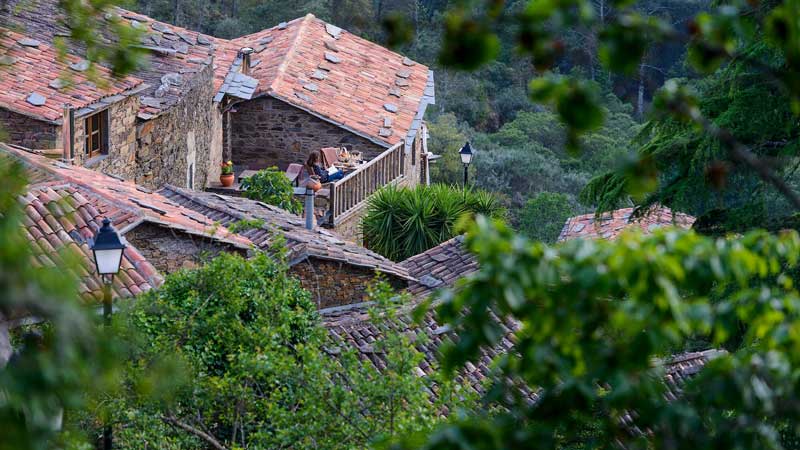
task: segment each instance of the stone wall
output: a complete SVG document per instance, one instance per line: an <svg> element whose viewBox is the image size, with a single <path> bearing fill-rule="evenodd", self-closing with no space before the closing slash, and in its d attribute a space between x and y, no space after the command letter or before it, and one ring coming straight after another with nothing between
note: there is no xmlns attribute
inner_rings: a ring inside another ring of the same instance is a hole
<svg viewBox="0 0 800 450"><path fill-rule="evenodd" d="M230 115L229 139L234 165L249 169L260 169L277 165L282 171L291 163L303 163L310 152L321 148L346 145L352 146L353 150L360 151L369 159L382 153L386 148L379 145L279 100L269 97L262 97L236 104Z"/></svg>
<svg viewBox="0 0 800 450"><path fill-rule="evenodd" d="M291 267L290 272L297 276L303 287L311 293L312 299L317 305L318 309L345 305L367 301L367 288L375 282L376 274L374 270L334 261L310 258ZM386 280L396 289L404 289L408 286L406 281L398 278L386 276Z"/></svg>
<svg viewBox="0 0 800 450"><path fill-rule="evenodd" d="M145 222L126 232L124 236L129 243L137 248L142 255L162 274L169 274L181 269L194 267L222 252L231 252L245 256L247 251L207 238L189 234L174 230L155 224Z"/></svg>
<svg viewBox="0 0 800 450"><path fill-rule="evenodd" d="M10 143L34 149L47 149L56 148L59 137L59 126L34 119L25 115L20 114L4 109L0 109L0 124L5 135L4 140Z"/></svg>
<svg viewBox="0 0 800 450"><path fill-rule="evenodd" d="M354 211L343 221L337 224L335 228L336 233L350 241L362 245L363 243L363 234L361 228L361 222L367 210L367 202L362 202L362 204L356 207Z"/></svg>
<svg viewBox="0 0 800 450"><path fill-rule="evenodd" d="M108 153L93 160L87 160L85 138L86 132L85 121L86 117L75 118L74 163L82 165L126 179L133 179L136 172L136 143L135 126L136 118L140 105L138 96L132 96L110 105L107 109L108 113Z"/></svg>
<svg viewBox="0 0 800 450"><path fill-rule="evenodd" d="M186 188L191 178L196 189L204 189L216 172L218 178L218 169L212 166L212 161L221 161L221 117L213 101L213 72L211 66L206 66L200 73L183 75L193 77L186 82L193 84L184 97L174 106L162 114L150 120L141 122L136 127L136 136L137 148L134 168L135 172L134 176L122 176L146 187L157 188L167 183Z"/></svg>

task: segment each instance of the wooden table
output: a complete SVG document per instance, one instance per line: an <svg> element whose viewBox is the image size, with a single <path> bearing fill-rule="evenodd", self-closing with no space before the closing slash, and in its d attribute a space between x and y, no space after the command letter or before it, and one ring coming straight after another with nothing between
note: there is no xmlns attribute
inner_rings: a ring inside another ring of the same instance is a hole
<svg viewBox="0 0 800 450"><path fill-rule="evenodd" d="M347 173L352 172L356 170L365 163L363 161L353 162L344 162L338 161L334 163L334 166L341 170L342 172Z"/></svg>

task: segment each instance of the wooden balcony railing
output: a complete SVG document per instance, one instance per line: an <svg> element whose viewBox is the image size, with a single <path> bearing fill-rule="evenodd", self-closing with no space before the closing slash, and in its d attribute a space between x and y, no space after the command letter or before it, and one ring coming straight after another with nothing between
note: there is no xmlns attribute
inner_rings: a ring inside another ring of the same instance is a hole
<svg viewBox="0 0 800 450"><path fill-rule="evenodd" d="M343 221L351 214L371 195L383 186L395 183L404 177L405 173L404 148L402 142L386 150L382 154L359 167L354 172L350 173L340 180L332 184L330 191L330 223L335 226Z"/></svg>

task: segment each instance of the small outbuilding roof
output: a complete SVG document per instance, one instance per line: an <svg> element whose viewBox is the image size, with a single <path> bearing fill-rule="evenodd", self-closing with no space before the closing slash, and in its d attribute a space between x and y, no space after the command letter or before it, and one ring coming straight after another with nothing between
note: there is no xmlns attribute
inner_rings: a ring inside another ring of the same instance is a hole
<svg viewBox="0 0 800 450"><path fill-rule="evenodd" d="M604 213L598 217L593 213L572 217L567 220L557 240L562 241L577 238L591 238L614 239L625 229L632 227L639 227L646 235L656 229L667 226L674 226L690 229L696 218L686 214L673 211L666 207L656 205L644 211L635 211L634 207L619 209Z"/></svg>
<svg viewBox="0 0 800 450"><path fill-rule="evenodd" d="M409 292L413 295L429 295L433 290L443 287L452 287L457 280L478 270L477 259L463 246L464 236L457 236L426 251L402 261L400 265L408 269L411 276L419 281L410 287Z"/></svg>
<svg viewBox="0 0 800 450"><path fill-rule="evenodd" d="M309 258L328 260L374 270L384 274L394 276L412 283L416 281L403 266L392 261L359 245L348 241L334 232L319 228L307 230L303 219L280 208L250 199L185 189L169 185L158 191L165 197L176 203L226 225L244 219L248 220L259 219L263 220L263 225L239 232L244 237L263 250L270 251L279 238L284 238L289 265L294 265Z"/></svg>

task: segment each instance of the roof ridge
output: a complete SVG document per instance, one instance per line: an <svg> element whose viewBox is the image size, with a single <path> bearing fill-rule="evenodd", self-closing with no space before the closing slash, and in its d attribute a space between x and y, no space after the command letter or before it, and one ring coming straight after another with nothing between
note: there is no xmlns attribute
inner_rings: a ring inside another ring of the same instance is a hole
<svg viewBox="0 0 800 450"><path fill-rule="evenodd" d="M292 58L296 52L298 45L307 26L310 21L316 17L313 14L309 13L301 20L291 45L287 52L285 54L277 70L274 78L268 88L267 94L272 95L274 89L274 85L281 81Z"/></svg>

